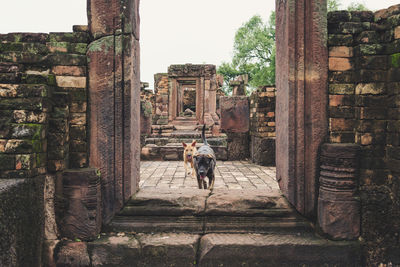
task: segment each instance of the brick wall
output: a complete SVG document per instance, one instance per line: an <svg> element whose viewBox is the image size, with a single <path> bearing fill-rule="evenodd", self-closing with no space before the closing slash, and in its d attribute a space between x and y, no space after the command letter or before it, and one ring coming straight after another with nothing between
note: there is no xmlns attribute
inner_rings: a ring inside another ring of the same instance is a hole
<svg viewBox="0 0 400 267"><path fill-rule="evenodd" d="M11 225L5 236L5 241L9 236L18 238L18 244L11 244L12 248L22 259L17 258L15 264L35 266L39 264L43 240L45 252L56 244L59 234L55 216L55 202L63 193L62 172L69 168L87 168L88 147L87 130L87 68L86 49L90 38L86 26L74 26L74 33L13 33L0 35L0 183L16 183L0 193L3 203L13 203L14 209L27 210L20 204L33 207L30 213L14 212L5 206L0 208L4 214L10 214L2 225ZM29 218L31 224L27 222L26 215L33 212L35 219ZM27 264L30 259L37 262ZM17 193L10 193L13 189Z"/></svg>
<svg viewBox="0 0 400 267"><path fill-rule="evenodd" d="M341 11L328 13L329 81L329 138L331 143L355 143L361 146L359 187L361 199L361 221L362 237L365 241L365 254L368 265L376 265L389 262L400 264L400 252L399 247L400 224L399 161L400 157L399 136L400 128L399 119L400 67L399 63L400 41L400 5L376 12L351 12Z"/></svg>
<svg viewBox="0 0 400 267"><path fill-rule="evenodd" d="M253 92L250 97L250 135L251 141L250 146L250 154L252 161L258 164L271 166L275 165L275 105L276 90L275 87L266 86L258 88L258 90Z"/></svg>
<svg viewBox="0 0 400 267"><path fill-rule="evenodd" d="M0 35L0 49L1 117L1 145L0 156L4 158L0 173L0 178L24 178L46 173L46 166L49 172L57 172L69 167L74 168L86 167L87 161L87 144L86 133L87 129L86 112L87 105L86 84L86 47L90 36L79 27L75 27L76 33L55 33L45 34L15 33Z"/></svg>

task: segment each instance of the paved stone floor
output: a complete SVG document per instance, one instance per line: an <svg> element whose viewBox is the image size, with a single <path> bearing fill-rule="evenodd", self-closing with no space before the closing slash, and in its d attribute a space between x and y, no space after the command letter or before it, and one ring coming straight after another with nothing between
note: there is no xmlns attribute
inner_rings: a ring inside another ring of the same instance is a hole
<svg viewBox="0 0 400 267"><path fill-rule="evenodd" d="M218 161L216 167L216 178L214 188L241 189L280 189L276 180L276 167L267 167L256 165L246 161ZM185 169L182 161L142 161L140 173L141 175L140 188L147 188L162 189L171 188L197 188L197 180L190 175L185 176Z"/></svg>

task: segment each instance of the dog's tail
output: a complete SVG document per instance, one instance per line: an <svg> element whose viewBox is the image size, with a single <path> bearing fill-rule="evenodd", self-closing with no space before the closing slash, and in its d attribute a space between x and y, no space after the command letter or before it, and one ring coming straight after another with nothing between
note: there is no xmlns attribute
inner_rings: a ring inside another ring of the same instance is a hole
<svg viewBox="0 0 400 267"><path fill-rule="evenodd" d="M204 123L202 130L202 140L204 145L209 145L207 142L205 134L206 125Z"/></svg>

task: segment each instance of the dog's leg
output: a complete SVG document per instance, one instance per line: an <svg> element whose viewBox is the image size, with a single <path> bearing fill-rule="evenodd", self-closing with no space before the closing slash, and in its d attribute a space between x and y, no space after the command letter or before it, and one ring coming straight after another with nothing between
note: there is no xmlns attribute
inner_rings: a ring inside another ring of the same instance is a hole
<svg viewBox="0 0 400 267"><path fill-rule="evenodd" d="M213 174L209 179L209 185L210 183L209 189L212 190L214 186L215 177Z"/></svg>
<svg viewBox="0 0 400 267"><path fill-rule="evenodd" d="M202 182L200 178L198 177L197 176L198 185L199 189L202 189Z"/></svg>
<svg viewBox="0 0 400 267"><path fill-rule="evenodd" d="M184 162L185 172L185 176L187 176L188 175L187 162L185 158Z"/></svg>
<svg viewBox="0 0 400 267"><path fill-rule="evenodd" d="M204 179L203 182L204 189L207 189L207 183Z"/></svg>

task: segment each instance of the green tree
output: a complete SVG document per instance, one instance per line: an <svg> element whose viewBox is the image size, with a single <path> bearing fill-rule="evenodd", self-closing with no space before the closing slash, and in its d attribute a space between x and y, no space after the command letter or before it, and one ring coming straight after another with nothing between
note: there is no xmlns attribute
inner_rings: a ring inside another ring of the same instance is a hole
<svg viewBox="0 0 400 267"><path fill-rule="evenodd" d="M327 3L327 8L328 12L330 12L334 11L339 10L341 3L340 5L340 1L336 0L328 0Z"/></svg>
<svg viewBox="0 0 400 267"><path fill-rule="evenodd" d="M351 2L347 8L348 11L365 11L369 10L364 3L356 2ZM341 5L341 4L340 0L328 0L327 2L328 12L335 11L339 10Z"/></svg>
<svg viewBox="0 0 400 267"><path fill-rule="evenodd" d="M275 12L272 12L269 19L268 23L264 23L259 15L254 16L240 27L235 34L233 59L231 63L223 62L218 68L218 73L224 75L225 89L226 93L230 81L240 74L248 74L249 78L249 85L254 88L263 85L270 85L275 83Z"/></svg>
<svg viewBox="0 0 400 267"><path fill-rule="evenodd" d="M347 8L348 11L365 11L370 10L365 6L366 5L362 3L352 2Z"/></svg>

